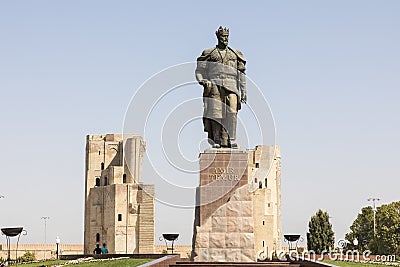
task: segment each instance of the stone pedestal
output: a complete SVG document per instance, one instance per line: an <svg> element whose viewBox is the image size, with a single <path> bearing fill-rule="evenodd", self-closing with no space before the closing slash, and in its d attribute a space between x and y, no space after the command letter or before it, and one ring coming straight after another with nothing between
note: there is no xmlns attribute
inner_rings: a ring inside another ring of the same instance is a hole
<svg viewBox="0 0 400 267"><path fill-rule="evenodd" d="M200 183L196 193L196 206L193 239L192 242L192 260L197 261L232 262L252 262L256 260L254 241L253 196L250 191L250 187L248 181L248 160L249 156L247 151L238 149L211 149L200 154Z"/></svg>

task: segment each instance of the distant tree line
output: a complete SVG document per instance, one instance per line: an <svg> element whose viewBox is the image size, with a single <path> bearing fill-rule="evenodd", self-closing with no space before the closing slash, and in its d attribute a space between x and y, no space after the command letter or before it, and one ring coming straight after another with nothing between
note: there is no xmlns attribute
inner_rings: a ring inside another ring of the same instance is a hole
<svg viewBox="0 0 400 267"><path fill-rule="evenodd" d="M361 253L367 250L371 251L374 255L400 255L400 201L378 206L375 213L375 234L374 231L374 211L372 207L363 207L355 220L350 227L350 232L346 234L345 239L348 240L346 249L353 250L357 250ZM317 254L323 251L329 251L334 249L334 234L331 223L329 221L329 213L319 210L312 216L308 225L309 230L307 233L307 248L316 252Z"/></svg>
<svg viewBox="0 0 400 267"><path fill-rule="evenodd" d="M347 248L357 250L361 252L369 250L374 254L381 255L400 255L400 201L399 201L377 207L375 216L376 226L376 231L374 235L374 224L373 220L374 214L372 207L364 207L359 214L351 226L350 231L345 237L350 242ZM354 246L353 241L357 238L358 244Z"/></svg>

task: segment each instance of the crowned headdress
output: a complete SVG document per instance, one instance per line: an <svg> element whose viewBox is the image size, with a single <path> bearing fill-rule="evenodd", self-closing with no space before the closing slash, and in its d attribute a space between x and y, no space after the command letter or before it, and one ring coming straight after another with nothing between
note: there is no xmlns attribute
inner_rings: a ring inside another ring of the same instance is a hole
<svg viewBox="0 0 400 267"><path fill-rule="evenodd" d="M217 37L223 35L229 35L229 29L227 28L223 28L221 25L216 32L215 31Z"/></svg>

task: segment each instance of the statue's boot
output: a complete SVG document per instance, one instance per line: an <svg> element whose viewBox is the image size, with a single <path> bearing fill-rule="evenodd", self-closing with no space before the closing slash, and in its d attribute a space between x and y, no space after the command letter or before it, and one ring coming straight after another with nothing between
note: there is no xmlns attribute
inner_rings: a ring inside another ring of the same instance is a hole
<svg viewBox="0 0 400 267"><path fill-rule="evenodd" d="M228 148L230 147L229 140L229 136L227 130L227 120L225 117L223 120L222 118L221 133L221 146L224 147Z"/></svg>
<svg viewBox="0 0 400 267"><path fill-rule="evenodd" d="M228 146L232 148L238 148L238 146L235 142L236 138L237 117L237 113L235 112L229 112L228 110L227 114L226 119L227 122L225 126L226 127L229 140L228 141Z"/></svg>
<svg viewBox="0 0 400 267"><path fill-rule="evenodd" d="M211 125L212 123L212 129L213 137L212 139L214 143L213 146L213 148L220 148L221 146L221 129L222 127L219 121L215 120L212 120Z"/></svg>
<svg viewBox="0 0 400 267"><path fill-rule="evenodd" d="M212 146L214 144L213 139L213 137L212 130L208 132L208 143Z"/></svg>

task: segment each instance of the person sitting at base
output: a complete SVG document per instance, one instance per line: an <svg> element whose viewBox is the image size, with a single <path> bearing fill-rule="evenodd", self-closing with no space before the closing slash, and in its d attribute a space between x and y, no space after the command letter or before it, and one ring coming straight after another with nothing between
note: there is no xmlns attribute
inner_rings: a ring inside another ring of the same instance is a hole
<svg viewBox="0 0 400 267"><path fill-rule="evenodd" d="M108 250L106 246L106 243L103 243L103 247L101 249L101 254L108 254Z"/></svg>
<svg viewBox="0 0 400 267"><path fill-rule="evenodd" d="M101 249L99 244L96 244L96 247L93 252L95 254L102 254L102 249Z"/></svg>

